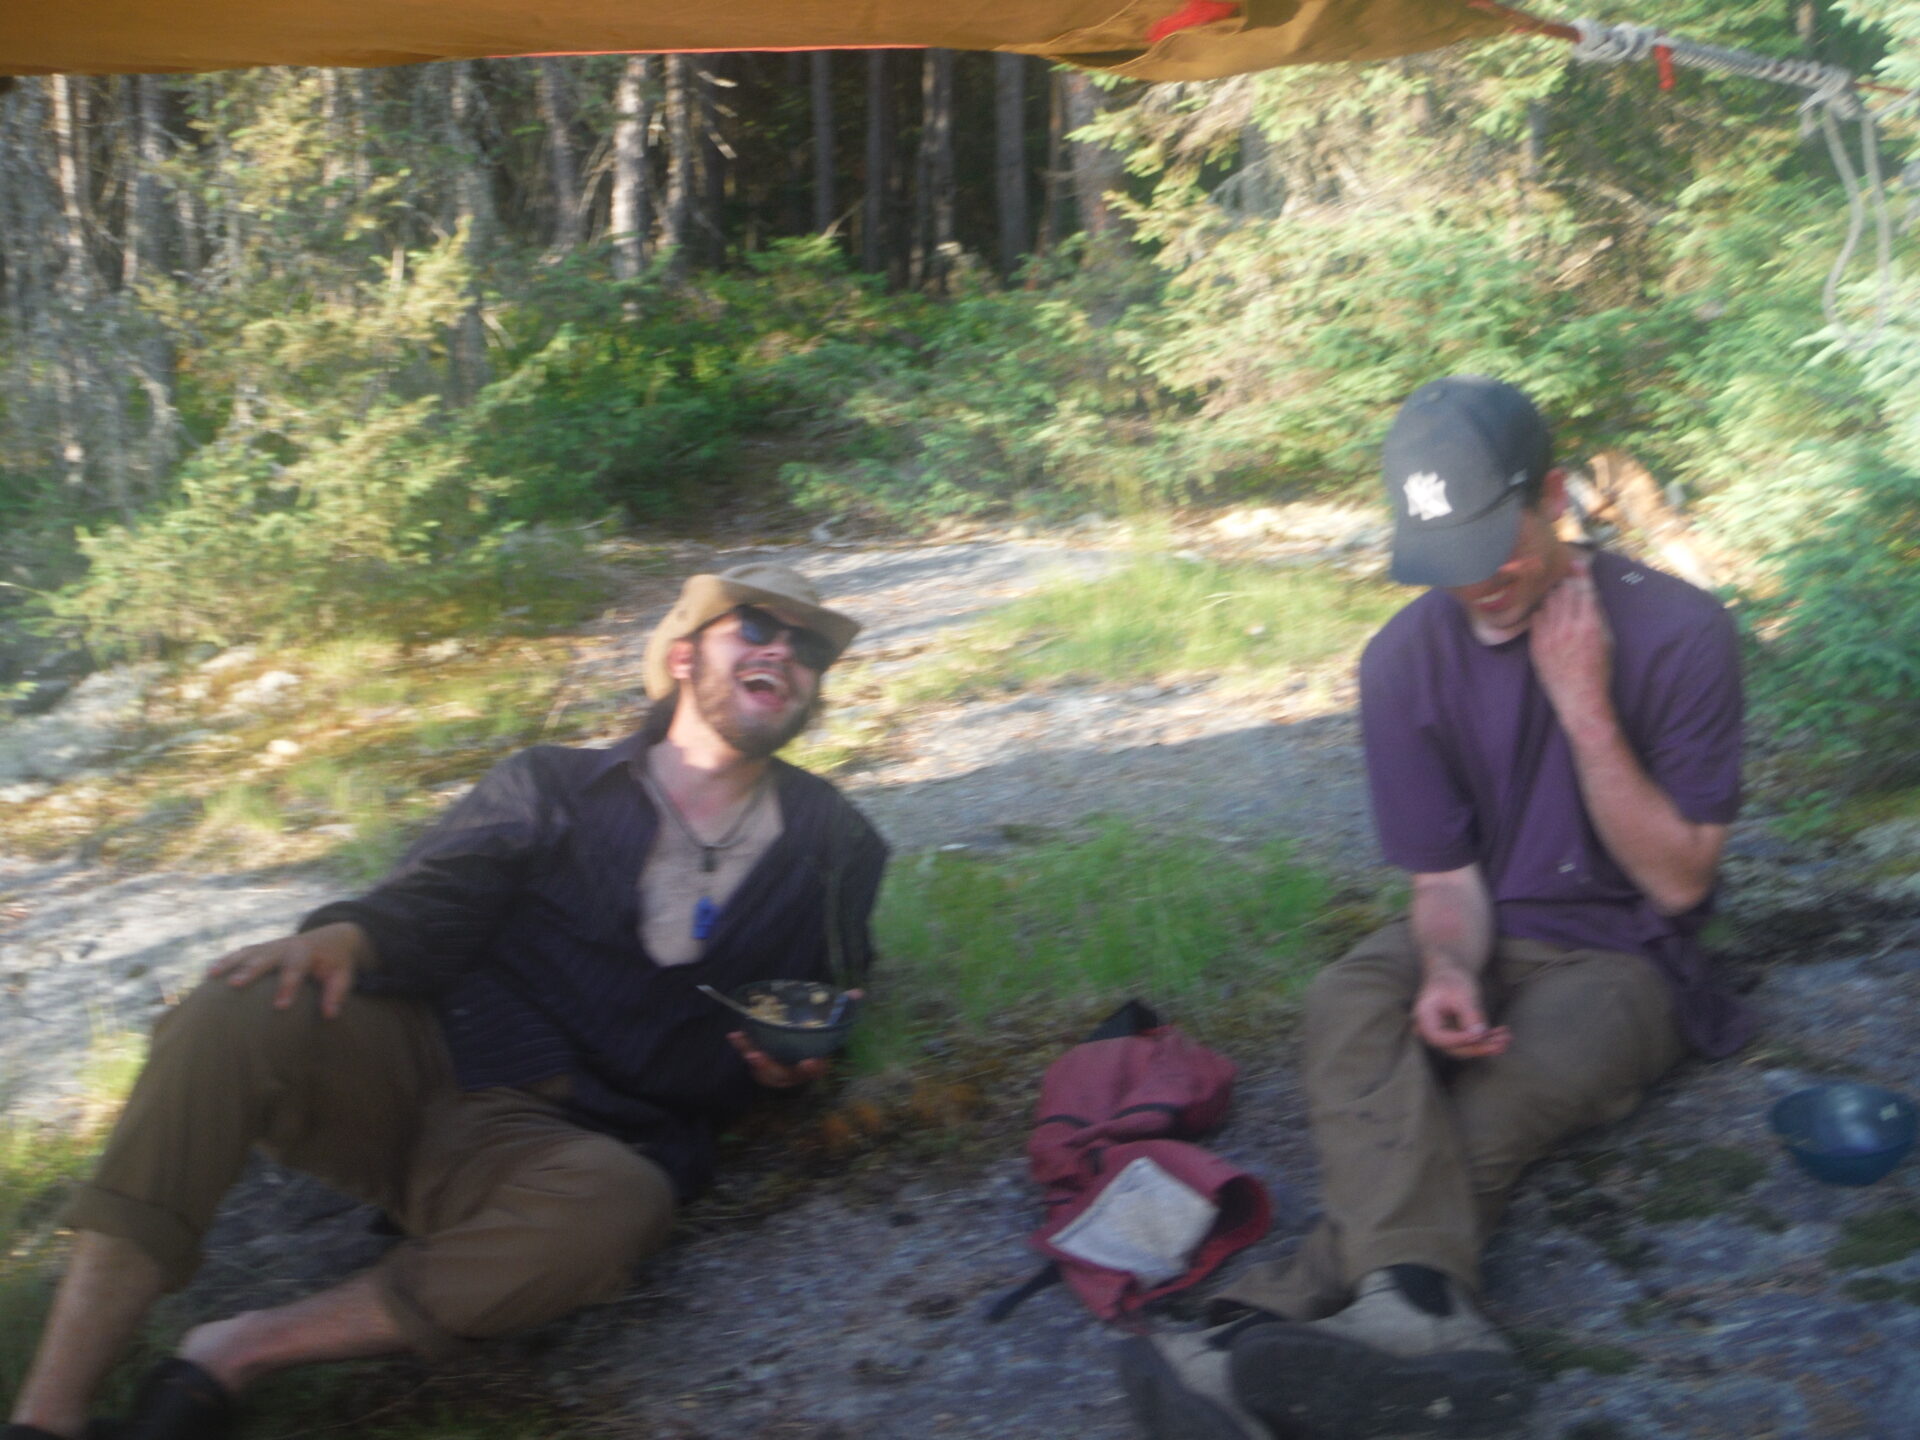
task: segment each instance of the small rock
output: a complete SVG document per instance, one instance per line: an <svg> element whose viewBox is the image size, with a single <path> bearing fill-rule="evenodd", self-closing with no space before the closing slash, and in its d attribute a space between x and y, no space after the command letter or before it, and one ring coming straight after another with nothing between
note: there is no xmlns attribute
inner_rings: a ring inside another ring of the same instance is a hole
<svg viewBox="0 0 1920 1440"><path fill-rule="evenodd" d="M267 755L282 759L291 758L300 754L303 748L298 742L281 736L269 742L265 749Z"/></svg>
<svg viewBox="0 0 1920 1440"><path fill-rule="evenodd" d="M1876 861L1895 861L1911 859L1920 864L1920 819L1897 819L1862 829L1855 837L1855 844L1868 859Z"/></svg>
<svg viewBox="0 0 1920 1440"><path fill-rule="evenodd" d="M257 659L257 653L253 647L241 646L215 655L201 663L199 667L203 673L216 674L247 665Z"/></svg>
<svg viewBox="0 0 1920 1440"><path fill-rule="evenodd" d="M269 670L251 681L236 687L229 695L230 706L243 709L255 705L272 702L302 685L301 677L286 670Z"/></svg>

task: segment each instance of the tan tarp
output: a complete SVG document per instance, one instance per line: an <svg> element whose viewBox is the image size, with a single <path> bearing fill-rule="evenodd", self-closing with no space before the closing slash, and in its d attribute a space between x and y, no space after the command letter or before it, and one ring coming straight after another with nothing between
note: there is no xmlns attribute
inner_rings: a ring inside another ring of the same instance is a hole
<svg viewBox="0 0 1920 1440"><path fill-rule="evenodd" d="M0 0L0 74L201 71L266 65L379 66L445 59L554 53L942 46L1036 54L1150 80L1203 79L1294 63L1380 58L1503 32L1503 22L1458 0L1246 0L1240 16L1179 31L1150 46L1145 37L1153 25L1184 7L1180 0L905 0L401 0Z"/></svg>

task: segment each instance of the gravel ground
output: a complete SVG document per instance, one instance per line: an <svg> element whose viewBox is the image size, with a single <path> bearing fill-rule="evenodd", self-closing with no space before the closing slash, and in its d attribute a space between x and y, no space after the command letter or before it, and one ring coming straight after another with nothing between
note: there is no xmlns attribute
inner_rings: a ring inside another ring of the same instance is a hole
<svg viewBox="0 0 1920 1440"><path fill-rule="evenodd" d="M1763 1133L1770 1100L1816 1075L1849 1072L1920 1090L1912 1023L1920 992L1920 924L1913 909L1853 891L1847 856L1807 857L1751 821L1739 830L1730 864L1740 972L1765 1020L1765 1038L1733 1062L1682 1067L1631 1121L1583 1141L1530 1176L1488 1258L1489 1306L1549 1377L1523 1434L1533 1440L1807 1437L1888 1440L1920 1432L1920 1220L1911 1165L1864 1191L1824 1189L1795 1171ZM491 1352L493 1365L524 1364L603 1433L676 1440L902 1440L915 1436L1115 1439L1132 1433L1110 1370L1115 1338L1060 1288L1038 1294L1002 1325L984 1324L981 1307L1033 1270L1021 1241L1038 1216L1019 1155L1010 1150L982 1166L929 1165L814 1185L794 1204L752 1224L697 1210L683 1240L646 1268L627 1298ZM1005 825L1067 825L1090 810L1120 810L1222 837L1294 836L1334 868L1363 877L1373 865L1347 696L1229 698L1199 691L1071 691L928 711L850 788L901 848L993 843ZM14 1110L54 1108L95 1032L143 1020L223 949L272 933L332 890L314 874L124 877L0 860L0 1035ZM1091 531L1069 544L1008 538L916 548L813 547L781 552L871 624L863 643L882 656L921 646L956 619L1067 568L1097 574L1117 553ZM178 1305L187 1316L299 1294L375 1253L365 1214L264 1165L252 1172L212 1238L210 1266ZM1235 1115L1212 1145L1265 1179L1275 1201L1275 1231L1248 1258L1283 1255L1312 1219L1316 1184L1293 1074L1284 1052L1243 1071ZM587 653L579 685L611 693L632 687L651 607L617 613ZM1364 519L1343 528L1319 511L1290 533L1284 515L1226 539L1264 554L1365 549ZM1893 1237L1867 1264L1832 1255L1850 1223L1876 1216ZM1693 1215L1673 1218L1672 1186L1698 1189ZM1701 1156L1748 1183L1702 1181Z"/></svg>

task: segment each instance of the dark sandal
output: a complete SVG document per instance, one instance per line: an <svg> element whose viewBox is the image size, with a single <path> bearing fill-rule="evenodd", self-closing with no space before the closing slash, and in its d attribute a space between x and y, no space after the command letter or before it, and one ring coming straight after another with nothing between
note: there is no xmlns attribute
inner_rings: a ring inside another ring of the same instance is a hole
<svg viewBox="0 0 1920 1440"><path fill-rule="evenodd" d="M233 1430L235 1403L232 1396L203 1367L177 1356L158 1363L141 1382L129 1417L118 1440L226 1440Z"/></svg>

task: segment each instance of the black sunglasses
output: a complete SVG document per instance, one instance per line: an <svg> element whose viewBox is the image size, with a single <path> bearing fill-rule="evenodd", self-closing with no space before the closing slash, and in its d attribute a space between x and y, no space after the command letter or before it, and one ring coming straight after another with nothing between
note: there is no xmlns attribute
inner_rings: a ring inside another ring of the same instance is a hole
<svg viewBox="0 0 1920 1440"><path fill-rule="evenodd" d="M737 618L739 635L749 646L767 646L784 634L794 659L810 670L821 673L832 664L838 653L832 641L815 630L788 624L766 610L750 605L739 605L731 613Z"/></svg>

